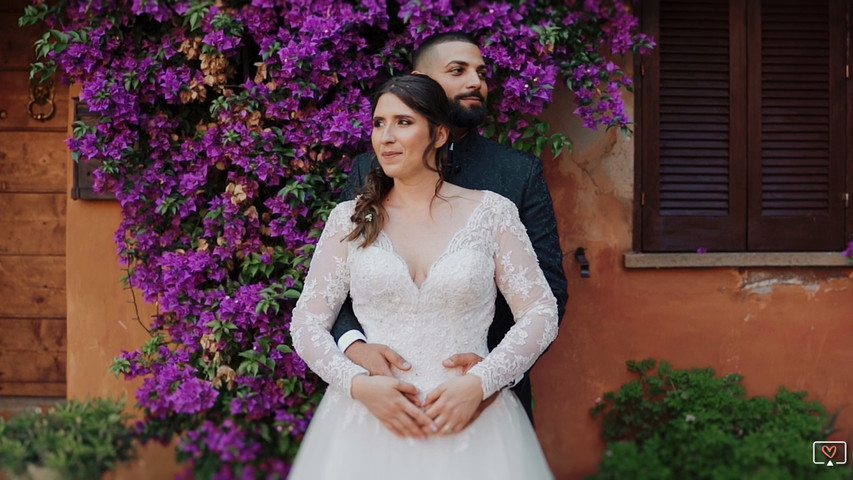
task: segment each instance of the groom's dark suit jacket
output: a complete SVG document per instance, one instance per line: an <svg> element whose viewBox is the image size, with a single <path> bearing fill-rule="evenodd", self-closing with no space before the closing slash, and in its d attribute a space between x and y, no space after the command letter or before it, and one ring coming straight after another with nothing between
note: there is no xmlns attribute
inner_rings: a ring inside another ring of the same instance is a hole
<svg viewBox="0 0 853 480"><path fill-rule="evenodd" d="M543 176L541 160L534 156L505 146L483 137L474 129L461 139L453 142L447 181L465 188L492 191L509 199L516 204L545 276L557 300L558 320L562 320L568 298L567 283L562 264L562 258L552 200ZM498 292L494 319L489 331L488 346L491 350L499 343L514 322L513 315L503 296ZM362 184L367 172L379 166L374 154L362 154L355 159L345 192L346 199L354 198ZM332 330L335 340L349 330L361 330L350 303L346 301ZM514 386L513 390L521 401L532 422L532 398L529 373L525 373L524 379Z"/></svg>

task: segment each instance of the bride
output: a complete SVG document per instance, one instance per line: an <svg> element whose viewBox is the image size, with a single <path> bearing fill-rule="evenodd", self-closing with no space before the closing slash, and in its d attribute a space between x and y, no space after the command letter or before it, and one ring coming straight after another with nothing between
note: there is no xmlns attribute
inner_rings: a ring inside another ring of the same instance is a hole
<svg viewBox="0 0 853 480"><path fill-rule="evenodd" d="M290 325L294 347L311 369L330 384L302 442L289 479L534 479L553 478L526 413L507 385L529 368L557 335L557 307L513 203L495 193L465 189L442 180L449 137L447 96L439 84L424 75L407 75L391 78L374 96L372 145L381 167L368 175L363 193L355 200L344 202L332 209L316 250ZM347 358L336 346L329 331L348 294L369 341L389 345L412 364L407 371L395 371L395 377L373 376ZM487 350L487 330L492 320L497 287L506 298L517 322L496 348ZM424 438L401 437L377 419L389 408L403 408L424 427ZM458 352L474 352L485 358L466 372L444 368L441 361ZM482 400L497 392L497 398L469 424Z"/></svg>

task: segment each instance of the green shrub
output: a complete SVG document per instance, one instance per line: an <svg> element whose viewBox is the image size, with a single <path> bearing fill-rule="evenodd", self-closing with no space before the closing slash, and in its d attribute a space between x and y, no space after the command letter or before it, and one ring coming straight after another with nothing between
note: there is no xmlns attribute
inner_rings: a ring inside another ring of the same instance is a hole
<svg viewBox="0 0 853 480"><path fill-rule="evenodd" d="M13 478L27 479L34 468L43 467L54 471L62 480L90 480L100 478L102 473L115 468L119 462L125 462L133 458L135 451L132 430L128 425L129 415L123 413L124 400L95 399L83 401L72 400L59 403L44 413L39 409L28 409L13 416L7 421L0 417L0 469Z"/></svg>
<svg viewBox="0 0 853 480"><path fill-rule="evenodd" d="M746 397L741 375L731 374L718 378L712 368L676 370L663 361L655 372L656 360L649 359L638 362L627 361L628 369L640 377L625 383L619 391L606 393L590 413L601 422L607 447L597 473L586 480L699 479L761 479L774 480L853 479L849 465L826 467L812 462L812 442L826 439L832 431L838 413L829 414L819 401L806 401L807 392L792 392L781 386L774 398Z"/></svg>

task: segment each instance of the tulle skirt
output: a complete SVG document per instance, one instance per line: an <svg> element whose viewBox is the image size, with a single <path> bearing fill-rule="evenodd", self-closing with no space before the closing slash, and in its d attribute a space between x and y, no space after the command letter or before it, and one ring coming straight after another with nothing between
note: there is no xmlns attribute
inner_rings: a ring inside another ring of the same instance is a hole
<svg viewBox="0 0 853 480"><path fill-rule="evenodd" d="M293 480L382 480L386 479L463 480L526 480L553 479L532 426L523 408L513 393L505 388L498 397L468 428L456 434L443 436L431 436L424 440L397 437L380 423L360 402L349 398L339 390L330 386L310 425L299 451L289 478Z"/></svg>

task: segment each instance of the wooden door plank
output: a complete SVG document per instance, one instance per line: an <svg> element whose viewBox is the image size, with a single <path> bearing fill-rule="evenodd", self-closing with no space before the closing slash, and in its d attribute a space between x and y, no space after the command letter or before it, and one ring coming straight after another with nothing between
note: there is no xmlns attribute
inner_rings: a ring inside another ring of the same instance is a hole
<svg viewBox="0 0 853 480"><path fill-rule="evenodd" d="M0 35L0 51L5 52L0 57L0 69L6 69L29 70L31 63L35 62L35 50L34 43L48 30L44 24L26 27L17 27L18 21L24 11L24 5L17 9L3 8L4 11L0 12L0 25L16 26L14 34Z"/></svg>
<svg viewBox="0 0 853 480"><path fill-rule="evenodd" d="M23 129L56 131L61 132L67 131L68 111L68 87L55 79L54 84L54 113L47 121L40 121L31 117L28 111L28 104L30 100L29 72L25 70L10 70L4 71L0 70L0 83L3 87L3 92L0 96L0 110L6 111L6 118L0 119L0 130L19 130ZM34 113L47 113L47 106L33 106Z"/></svg>
<svg viewBox="0 0 853 480"><path fill-rule="evenodd" d="M32 3L31 0L3 0L3 2L0 2L0 12L17 14L19 17L21 13L22 14L26 6ZM13 25L17 25L17 21L16 23Z"/></svg>
<svg viewBox="0 0 853 480"><path fill-rule="evenodd" d="M0 396L6 397L9 396L34 397L65 397L66 393L66 383L64 382L7 382L9 383L0 382Z"/></svg>
<svg viewBox="0 0 853 480"><path fill-rule="evenodd" d="M66 374L66 355L64 351L60 352L47 350L36 353L31 350L2 350L0 354L0 385L8 383L23 382L45 382L58 383L65 382Z"/></svg>
<svg viewBox="0 0 853 480"><path fill-rule="evenodd" d="M38 382L60 383L65 382L66 374L66 355L64 351L43 350L39 351L28 349L21 350L13 349L0 350L0 385L19 382Z"/></svg>
<svg viewBox="0 0 853 480"><path fill-rule="evenodd" d="M0 317L31 318L62 318L66 317L65 256L34 256L0 255Z"/></svg>
<svg viewBox="0 0 853 480"><path fill-rule="evenodd" d="M66 196L62 194L0 194L0 231L5 232L0 238L0 254L49 255L65 255Z"/></svg>
<svg viewBox="0 0 853 480"><path fill-rule="evenodd" d="M68 151L65 144L66 132L8 132L0 131L0 192L41 192L64 193L67 189L65 164L68 160Z"/></svg>
<svg viewBox="0 0 853 480"><path fill-rule="evenodd" d="M42 352L54 351L65 352L67 348L66 318L0 318L0 329L4 333L0 338L0 351L29 351L33 355L38 355Z"/></svg>
<svg viewBox="0 0 853 480"><path fill-rule="evenodd" d="M64 393L66 374L66 319L18 319L2 318L0 322L4 334L0 341L0 395L51 395Z"/></svg>

